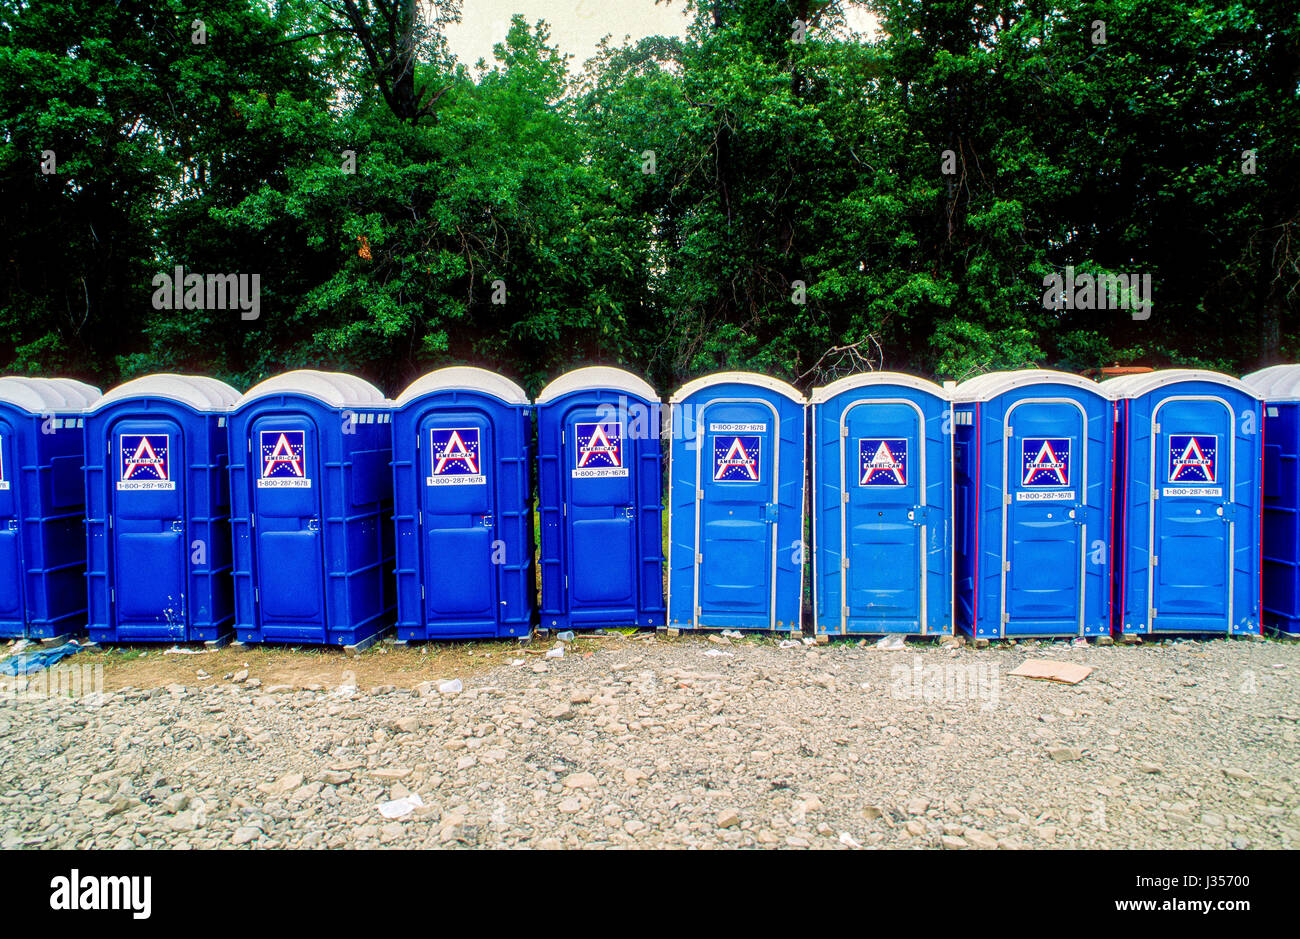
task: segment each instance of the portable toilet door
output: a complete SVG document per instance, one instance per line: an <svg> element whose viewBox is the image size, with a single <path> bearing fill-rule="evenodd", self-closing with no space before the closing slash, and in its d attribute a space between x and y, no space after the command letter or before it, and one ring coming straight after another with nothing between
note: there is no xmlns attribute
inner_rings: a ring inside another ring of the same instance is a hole
<svg viewBox="0 0 1300 939"><path fill-rule="evenodd" d="M532 411L524 391L511 380L478 367L448 367L427 374L410 385L395 401L393 467L399 640L521 637L529 634L534 610L533 531L530 498Z"/></svg>
<svg viewBox="0 0 1300 939"><path fill-rule="evenodd" d="M230 551L226 418L239 393L224 383L207 377L158 374L132 380L109 391L91 407L85 416L87 572L90 638L97 642L147 642L222 641L229 635L233 621Z"/></svg>
<svg viewBox="0 0 1300 939"><path fill-rule="evenodd" d="M670 536L669 627L692 629L721 628L801 631L805 479L805 399L795 388L780 380L752 373L726 372L690 381L673 396L670 477Z"/></svg>
<svg viewBox="0 0 1300 939"><path fill-rule="evenodd" d="M955 471L957 507L956 624L977 638L1095 636L1109 634L1114 408L1106 390L1092 381L1063 372L1031 369L985 374L958 385L953 393L956 437Z"/></svg>
<svg viewBox="0 0 1300 939"><path fill-rule="evenodd" d="M0 377L0 637L49 639L81 633L86 623L86 542L83 527L85 491L81 476L84 459L83 410L101 397L98 389L70 379Z"/></svg>
<svg viewBox="0 0 1300 939"><path fill-rule="evenodd" d="M1264 623L1269 629L1291 635L1300 634L1300 365L1278 365L1245 376L1241 380L1264 398L1264 439L1262 550L1262 606Z"/></svg>
<svg viewBox="0 0 1300 939"><path fill-rule="evenodd" d="M235 554L236 632L240 641L356 646L374 638L387 626L395 604L391 579L393 559L390 404L372 384L351 375L300 369L279 375L257 384L240 398L230 416L232 515Z"/></svg>
<svg viewBox="0 0 1300 939"><path fill-rule="evenodd" d="M819 635L898 633L928 635L953 633L953 429L949 393L934 383L905 374L880 372L846 377L814 391L811 397L815 627Z"/></svg>
<svg viewBox="0 0 1300 939"><path fill-rule="evenodd" d="M540 626L545 629L662 626L664 621L661 503L662 483L658 396L646 382L618 368L595 366L572 371L551 382L536 400L538 423L539 488L542 595Z"/></svg>
<svg viewBox="0 0 1300 939"><path fill-rule="evenodd" d="M1235 378L1209 371L1169 369L1112 379L1104 384L1119 398L1118 424L1126 459L1121 471L1120 542L1123 550L1115 612L1117 625L1126 635L1160 633L1260 633L1260 532L1263 414L1258 392Z"/></svg>

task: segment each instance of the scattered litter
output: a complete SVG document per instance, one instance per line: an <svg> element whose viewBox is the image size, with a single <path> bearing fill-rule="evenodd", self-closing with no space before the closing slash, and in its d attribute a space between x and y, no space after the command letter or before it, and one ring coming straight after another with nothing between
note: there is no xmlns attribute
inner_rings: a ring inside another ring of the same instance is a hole
<svg viewBox="0 0 1300 939"><path fill-rule="evenodd" d="M453 679L449 680L441 680L438 684L438 691L442 694L455 694L460 693L463 689L463 682L459 679Z"/></svg>
<svg viewBox="0 0 1300 939"><path fill-rule="evenodd" d="M354 682L349 684L340 684L331 694L336 697L349 697L357 693L357 686Z"/></svg>
<svg viewBox="0 0 1300 939"><path fill-rule="evenodd" d="M556 638L561 642L572 642L575 638L575 633L571 630L558 632Z"/></svg>
<svg viewBox="0 0 1300 939"><path fill-rule="evenodd" d="M637 627L623 627L621 628L614 628L607 631L625 636L635 636L639 631Z"/></svg>
<svg viewBox="0 0 1300 939"><path fill-rule="evenodd" d="M14 655L0 663L0 675L16 676L25 675L40 671L81 650L81 645L74 640L50 649L34 649Z"/></svg>
<svg viewBox="0 0 1300 939"><path fill-rule="evenodd" d="M710 657L729 657L734 656L734 653L726 651L709 649L705 651L703 654Z"/></svg>
<svg viewBox="0 0 1300 939"><path fill-rule="evenodd" d="M201 649L186 649L175 645L172 647L165 650L163 654L183 654L187 655L198 654L202 654L208 650Z"/></svg>
<svg viewBox="0 0 1300 939"><path fill-rule="evenodd" d="M891 651L898 651L905 649L905 642L904 637L900 634L892 634L881 638L875 645L876 648Z"/></svg>
<svg viewBox="0 0 1300 939"><path fill-rule="evenodd" d="M839 835L839 843L851 848L862 848L861 844L854 839L848 832L841 832Z"/></svg>
<svg viewBox="0 0 1300 939"><path fill-rule="evenodd" d="M779 644L779 649L784 649L797 648L801 646L800 642L796 640L781 640Z"/></svg>
<svg viewBox="0 0 1300 939"><path fill-rule="evenodd" d="M1070 643L1071 648L1086 648L1088 645L1086 638L1081 636L1079 637L1075 637Z"/></svg>
<svg viewBox="0 0 1300 939"><path fill-rule="evenodd" d="M743 638L742 634L738 631L728 629L721 632L721 636L733 639L739 639Z"/></svg>
<svg viewBox="0 0 1300 939"><path fill-rule="evenodd" d="M510 663L512 666L516 666L524 664L526 660L522 659L513 659Z"/></svg>
<svg viewBox="0 0 1300 939"><path fill-rule="evenodd" d="M562 658L564 655L564 647L562 643L557 643L553 648L545 652L545 658Z"/></svg>
<svg viewBox="0 0 1300 939"><path fill-rule="evenodd" d="M7 656L17 654L32 645L31 641L24 638L16 641L3 653Z"/></svg>
<svg viewBox="0 0 1300 939"><path fill-rule="evenodd" d="M1073 685L1082 681L1093 671L1091 667L1079 664L1048 660L1026 660L1007 674L1038 680L1044 680Z"/></svg>
<svg viewBox="0 0 1300 939"><path fill-rule="evenodd" d="M400 819L412 813L415 809L424 805L423 801L418 793L413 793L403 798L381 803L377 807L381 815L387 819Z"/></svg>
<svg viewBox="0 0 1300 939"><path fill-rule="evenodd" d="M802 637L802 644L805 646L814 646L816 643L816 639L812 637Z"/></svg>

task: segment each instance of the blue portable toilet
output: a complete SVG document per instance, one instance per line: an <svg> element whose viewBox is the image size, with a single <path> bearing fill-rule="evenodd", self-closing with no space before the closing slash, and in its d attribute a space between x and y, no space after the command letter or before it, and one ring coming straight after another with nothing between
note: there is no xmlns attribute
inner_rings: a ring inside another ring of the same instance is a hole
<svg viewBox="0 0 1300 939"><path fill-rule="evenodd" d="M85 417L87 577L90 639L97 642L221 642L228 637L234 620L230 568L230 542L226 418L239 393L224 383L208 377L158 374L132 380L109 391L92 406Z"/></svg>
<svg viewBox="0 0 1300 939"><path fill-rule="evenodd" d="M395 401L393 467L396 536L397 634L399 640L494 638L528 635L536 602L533 572L533 530L530 496L532 420L530 404L523 390L509 379L477 367L448 367L427 374L410 385Z"/></svg>
<svg viewBox="0 0 1300 939"><path fill-rule="evenodd" d="M1031 369L984 374L958 385L954 390L955 468L957 529L956 560L956 625L976 638L1102 636L1110 633L1110 586L1114 409L1108 391L1093 381L1058 371Z"/></svg>
<svg viewBox="0 0 1300 939"><path fill-rule="evenodd" d="M815 390L811 395L815 628L819 635L900 633L942 636L953 632L953 439L950 394L935 383L905 374L880 372L847 377Z"/></svg>
<svg viewBox="0 0 1300 939"><path fill-rule="evenodd" d="M1170 369L1113 378L1103 384L1117 399L1117 440L1122 459L1117 487L1117 566L1114 607L1116 630L1128 635L1163 633L1260 633L1260 533L1263 414L1258 392L1237 379L1211 371Z"/></svg>
<svg viewBox="0 0 1300 939"><path fill-rule="evenodd" d="M236 635L241 642L307 643L352 646L366 644L390 624L394 609L391 462L392 454L391 404L374 385L351 375L298 369L261 382L240 397L230 416L232 517L235 558Z"/></svg>
<svg viewBox="0 0 1300 939"><path fill-rule="evenodd" d="M84 462L83 411L101 397L97 388L69 379L5 377L0 378L0 638L12 637L50 639L82 632L86 622L86 542L83 528L85 495L81 469Z"/></svg>
<svg viewBox="0 0 1300 939"><path fill-rule="evenodd" d="M723 628L801 631L805 477L805 398L791 385L767 376L741 372L725 372L697 379L684 385L671 399L669 627L689 629Z"/></svg>
<svg viewBox="0 0 1300 939"><path fill-rule="evenodd" d="M1244 376L1242 380L1264 399L1264 447L1262 547L1262 605L1264 625L1270 629L1292 635L1300 634L1300 365L1278 365Z"/></svg>
<svg viewBox="0 0 1300 939"><path fill-rule="evenodd" d="M658 396L646 382L619 368L596 366L573 370L550 383L536 400L538 425L540 552L542 582L540 624L545 629L662 626L664 621L661 503L662 483Z"/></svg>

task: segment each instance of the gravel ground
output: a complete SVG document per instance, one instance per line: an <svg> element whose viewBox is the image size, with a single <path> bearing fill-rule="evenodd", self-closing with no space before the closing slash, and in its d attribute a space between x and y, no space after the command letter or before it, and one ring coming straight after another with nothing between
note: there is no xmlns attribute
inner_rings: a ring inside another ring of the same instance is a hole
<svg viewBox="0 0 1300 939"><path fill-rule="evenodd" d="M1069 848L1284 848L1300 846L1300 726L1300 644L1269 641L1168 642L1134 647L1025 643L978 649L921 643L893 652L855 643L781 648L774 640L647 636L586 639L561 658L504 654L455 693L440 693L437 681L408 688L302 690L223 680L117 691L79 699L0 697L0 845L7 848L495 846ZM1030 656L1080 662L1096 670L1075 687L1012 677L1006 673ZM416 794L424 803L399 820L384 819L378 804ZM194 661L177 662L176 670L194 676Z"/></svg>

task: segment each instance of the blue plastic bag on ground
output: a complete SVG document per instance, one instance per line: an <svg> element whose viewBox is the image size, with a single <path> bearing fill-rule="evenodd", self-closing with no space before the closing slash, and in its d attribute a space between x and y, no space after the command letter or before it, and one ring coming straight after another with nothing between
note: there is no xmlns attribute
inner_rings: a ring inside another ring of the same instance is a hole
<svg viewBox="0 0 1300 939"><path fill-rule="evenodd" d="M46 649L28 649L0 662L0 675L17 676L30 674L40 671L81 650L82 646L73 640L57 647Z"/></svg>

